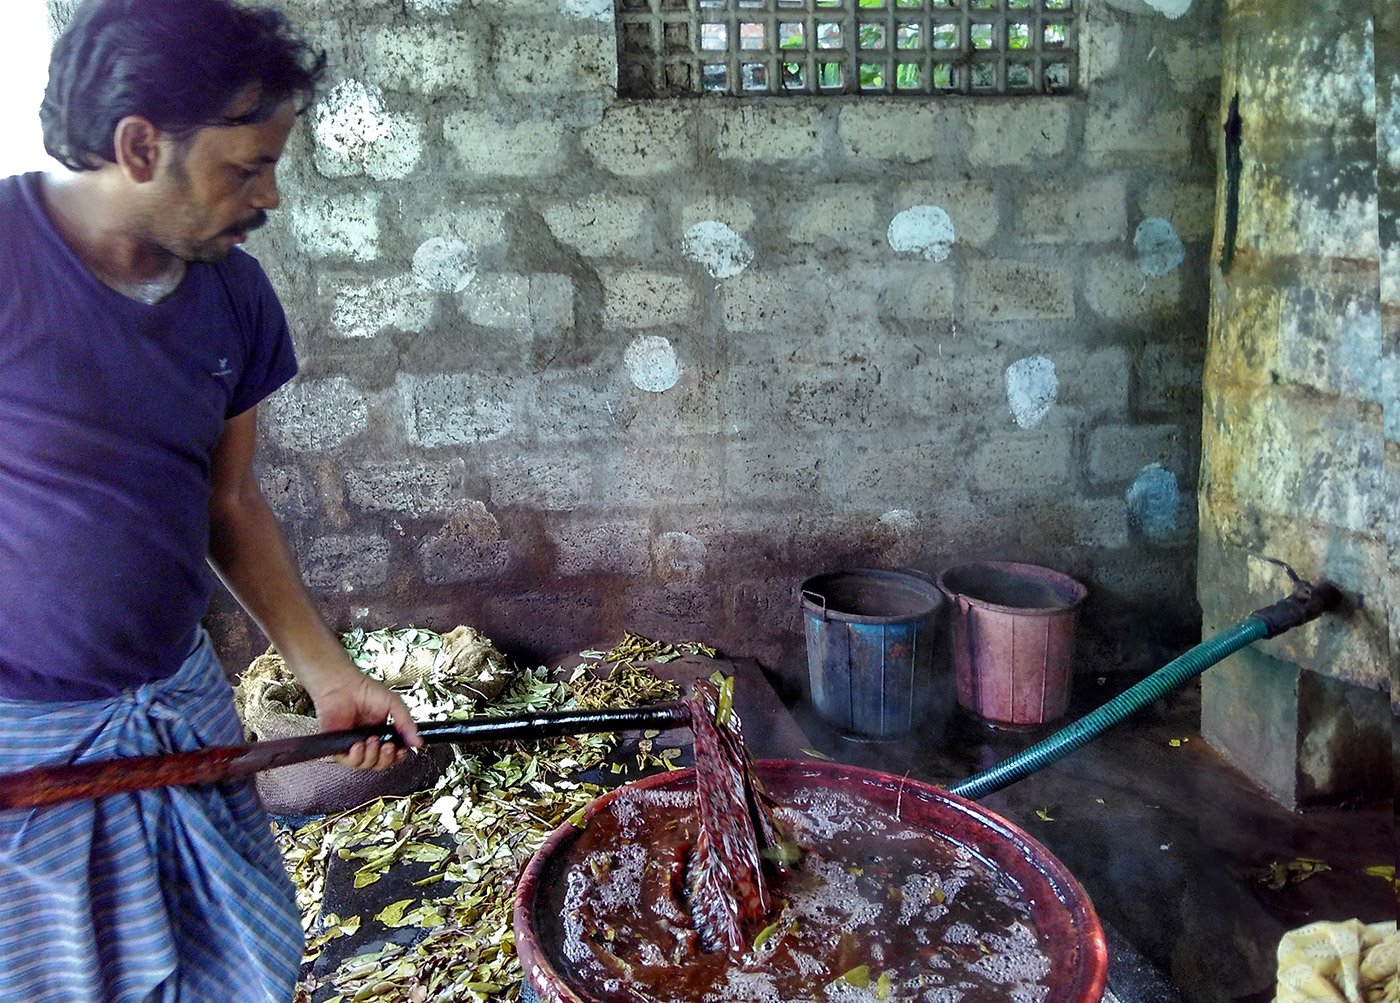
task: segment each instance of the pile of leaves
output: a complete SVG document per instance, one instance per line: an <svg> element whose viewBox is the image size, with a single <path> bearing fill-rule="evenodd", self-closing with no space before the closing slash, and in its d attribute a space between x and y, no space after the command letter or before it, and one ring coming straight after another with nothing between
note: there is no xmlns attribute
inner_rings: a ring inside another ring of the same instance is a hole
<svg viewBox="0 0 1400 1003"><path fill-rule="evenodd" d="M429 791L377 801L291 829L278 827L279 843L296 888L308 944L296 1003L367 1001L510 1003L518 1000L522 975L514 950L511 909L515 883L526 862L557 826L578 816L605 788L575 779L580 772L599 767L619 743L616 735L594 734L465 750ZM641 661L666 662L685 655L715 655L714 649L695 643L668 645L629 633L611 652L583 651L585 664L561 681L547 667L519 671L489 704L479 709L473 704L438 711L448 717L519 714L576 708L630 707L679 696L679 687L652 674ZM357 863L353 885L360 889L380 880L392 868L414 868L427 874L411 883L422 895L391 903L372 917L321 915L327 868L333 857ZM390 931L410 926L414 932L350 958L331 974L311 975L316 957L336 938L355 934L371 923ZM680 749L653 750L650 732L638 747L637 769L675 768Z"/></svg>

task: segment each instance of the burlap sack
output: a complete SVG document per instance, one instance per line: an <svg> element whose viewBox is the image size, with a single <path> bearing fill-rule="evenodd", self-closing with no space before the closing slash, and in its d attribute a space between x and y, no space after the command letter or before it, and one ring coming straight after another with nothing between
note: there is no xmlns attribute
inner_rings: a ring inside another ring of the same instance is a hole
<svg viewBox="0 0 1400 1003"><path fill-rule="evenodd" d="M349 769L324 759L263 771L255 777L256 789L270 813L292 816L326 814L351 808L376 798L406 794L430 786L457 754L452 746L434 746L412 754L403 763L376 773ZM441 636L441 647L435 651L415 647L402 662L367 667L365 671L404 695L421 681L470 698L477 705L495 697L505 685L510 674L504 658L487 639L468 626ZM250 663L235 688L235 703L250 741L306 736L321 730L310 698L273 648Z"/></svg>
<svg viewBox="0 0 1400 1003"><path fill-rule="evenodd" d="M1277 988L1274 1003L1397 1003L1400 999L1400 936L1395 920L1368 924L1353 919L1345 921L1320 921L1286 933L1277 948Z"/></svg>

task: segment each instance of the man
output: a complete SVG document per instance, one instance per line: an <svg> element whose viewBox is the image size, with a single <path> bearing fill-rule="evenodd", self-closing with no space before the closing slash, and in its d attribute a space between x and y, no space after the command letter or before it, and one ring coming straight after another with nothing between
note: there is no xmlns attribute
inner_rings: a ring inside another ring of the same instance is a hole
<svg viewBox="0 0 1400 1003"><path fill-rule="evenodd" d="M326 730L393 720L406 747L421 744L403 701L358 671L314 609L252 471L258 403L295 374L296 362L282 310L257 262L235 247L279 205L275 168L297 115L310 102L325 62L273 11L244 9L227 0L86 0L55 47L41 115L47 149L69 172L0 180L0 771L241 742L229 688L199 624L212 586L205 560L264 629L309 692ZM51 1003L290 999L302 952L300 918L265 816L246 782L161 789L39 809L0 812L0 998ZM369 739L341 758L353 768L385 768L407 751Z"/></svg>

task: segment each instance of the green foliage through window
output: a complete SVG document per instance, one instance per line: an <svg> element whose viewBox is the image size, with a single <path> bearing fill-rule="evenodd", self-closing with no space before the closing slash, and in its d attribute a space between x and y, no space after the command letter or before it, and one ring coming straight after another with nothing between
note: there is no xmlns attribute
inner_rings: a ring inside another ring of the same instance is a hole
<svg viewBox="0 0 1400 1003"><path fill-rule="evenodd" d="M913 95L1060 94L1073 91L1078 74L1079 3L1069 0L621 0L618 9L619 94L632 98L727 94L732 96L861 94Z"/></svg>

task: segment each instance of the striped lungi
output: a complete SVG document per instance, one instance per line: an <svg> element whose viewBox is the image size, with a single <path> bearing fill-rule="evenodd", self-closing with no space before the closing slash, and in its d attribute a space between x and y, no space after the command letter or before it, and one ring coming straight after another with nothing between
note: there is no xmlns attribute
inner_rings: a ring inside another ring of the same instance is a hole
<svg viewBox="0 0 1400 1003"><path fill-rule="evenodd" d="M33 809L0 810L0 999L56 1003L96 1003L100 1001L175 1003L285 1003L292 998L304 945L295 898L264 811L247 780L229 783L155 789ZM202 630L194 650L175 675L107 700L55 703L0 700L0 773L31 767L243 743L228 683Z"/></svg>

